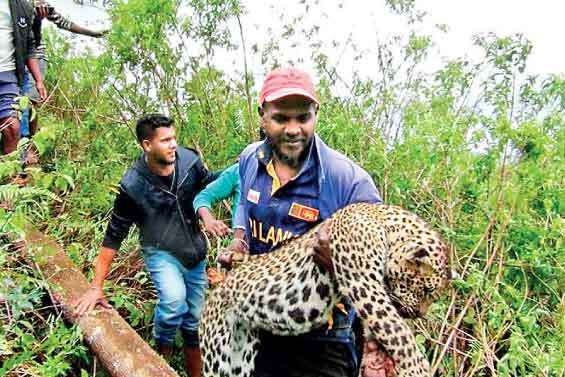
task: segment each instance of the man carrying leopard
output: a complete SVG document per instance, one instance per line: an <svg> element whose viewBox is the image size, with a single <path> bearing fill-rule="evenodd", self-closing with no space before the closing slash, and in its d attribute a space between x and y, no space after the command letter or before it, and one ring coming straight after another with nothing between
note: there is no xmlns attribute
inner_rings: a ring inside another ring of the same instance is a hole
<svg viewBox="0 0 565 377"><path fill-rule="evenodd" d="M250 145L240 156L241 199L237 210L234 239L230 246L231 250L248 251L252 254L267 254L283 241L303 234L348 204L362 202L380 204L382 200L369 174L340 153L328 147L314 132L319 104L311 78L306 72L293 68L275 69L267 75L260 93L258 110L266 137L265 141ZM356 314L349 301L345 300L333 310L333 325L331 329L324 326L299 336L281 336L262 331L260 335L260 346L255 363L255 377L298 376L348 377L356 375L359 365L353 326ZM323 230L318 236L315 257L317 262L327 270L332 272L332 266L327 235ZM379 375L367 370L366 377L375 377Z"/></svg>
<svg viewBox="0 0 565 377"><path fill-rule="evenodd" d="M294 335L303 334L325 324L332 307L343 297L348 297L359 316L366 337L376 340L395 361L397 377L430 377L429 364L419 349L412 331L403 318L423 315L432 301L437 298L449 281L448 250L442 238L417 216L396 206L356 203L339 210L327 220L299 237L284 243L272 252L260 255L234 254L239 263L211 294L202 316L201 327L205 377L250 377L255 375L257 349L261 347L260 330L267 330L278 335ZM329 244L333 262L331 272L322 269L315 259L314 245L319 242L317 233L320 227L325 227L331 236ZM375 371L384 376L387 368L380 368Z"/></svg>

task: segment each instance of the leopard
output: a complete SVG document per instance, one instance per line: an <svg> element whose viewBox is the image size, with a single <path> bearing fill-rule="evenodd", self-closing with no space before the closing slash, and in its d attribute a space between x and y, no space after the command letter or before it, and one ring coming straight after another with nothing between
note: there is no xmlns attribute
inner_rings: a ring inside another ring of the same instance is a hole
<svg viewBox="0 0 565 377"><path fill-rule="evenodd" d="M211 291L203 310L199 328L203 366L203 377L250 377L254 374L255 358L260 347L259 331L263 330L281 336L299 335L328 325L331 310L343 298L349 298L361 321L365 340L375 340L395 362L396 375L400 377L430 376L429 363L417 344L407 319L424 315L432 302L437 299L451 279L448 265L448 247L439 233L418 216L397 206L379 204L359 203L346 206L301 236L286 242L267 254L242 256L239 264L226 274L225 280ZM320 227L325 227L329 237L333 271L329 271L317 263L314 257Z"/></svg>

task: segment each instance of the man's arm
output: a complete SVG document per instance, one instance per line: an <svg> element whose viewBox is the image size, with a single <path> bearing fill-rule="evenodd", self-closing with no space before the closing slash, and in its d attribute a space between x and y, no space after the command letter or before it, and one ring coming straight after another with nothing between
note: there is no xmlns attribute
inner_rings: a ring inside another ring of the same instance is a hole
<svg viewBox="0 0 565 377"><path fill-rule="evenodd" d="M106 278L110 271L112 262L123 241L126 237L135 219L139 219L141 215L135 203L121 187L119 193L115 200L112 215L107 227L105 237L96 262L95 267L94 277L89 287L88 291L73 304L79 316L89 312L99 303L104 307L109 307L103 292L103 285Z"/></svg>
<svg viewBox="0 0 565 377"><path fill-rule="evenodd" d="M28 69L31 73L35 81L37 90L41 100L45 100L47 96L47 93L43 83L42 78L39 67L39 63L37 59L33 57L35 53L36 40L34 39L39 38L35 31L28 33L27 42L28 49L27 51L27 57L25 62ZM36 21L35 15L33 21Z"/></svg>
<svg viewBox="0 0 565 377"><path fill-rule="evenodd" d="M243 198L245 187L243 178L242 161L240 158L239 169L239 179L241 191L239 201L234 218L233 229L234 227L234 233L232 241L227 248L227 253L223 253L218 257L218 261L226 268L231 268L232 257L231 256L233 252L249 252L249 246L246 240L246 227L248 219L247 210L245 204L245 199Z"/></svg>
<svg viewBox="0 0 565 377"><path fill-rule="evenodd" d="M55 24L58 28L69 31L73 33L80 34L92 37L101 37L107 34L108 30L96 31L92 30L76 24L68 19L64 17L58 12L50 5L47 2L42 1L36 2L35 11L38 16L42 18L47 18L47 20Z"/></svg>
<svg viewBox="0 0 565 377"><path fill-rule="evenodd" d="M237 207L236 212L234 219L234 221L233 228L242 230L245 233L246 228L247 224L247 215L246 208L243 197L240 197L240 200Z"/></svg>
<svg viewBox="0 0 565 377"><path fill-rule="evenodd" d="M368 173L357 165L351 164L347 168L342 169L332 182L338 188L339 196L338 194L337 206L334 210L342 208L350 204L364 202L377 204L381 204L382 200L378 191L372 179ZM315 261L322 267L331 274L334 274L330 245L330 237L327 223L318 230L313 247L315 252L314 257ZM329 211L331 216L333 211Z"/></svg>
<svg viewBox="0 0 565 377"><path fill-rule="evenodd" d="M229 198L229 196L233 194L238 184L239 177L237 172L238 170L237 164L234 164L226 169L219 175L217 179L207 185L205 189L200 192L195 198L193 203L195 211L202 207L212 208L213 205L219 201ZM202 174L207 177L206 173Z"/></svg>
<svg viewBox="0 0 565 377"><path fill-rule="evenodd" d="M118 250L106 247L102 247L97 258L94 277L86 293L73 304L77 315L80 316L93 310L98 303L105 308L109 308L111 307L106 300L103 291L103 286L105 279L109 273L113 259Z"/></svg>
<svg viewBox="0 0 565 377"><path fill-rule="evenodd" d="M236 164L223 171L217 179L211 183L194 198L193 205L194 209L201 218L207 231L216 236L224 236L230 232L229 227L223 222L214 217L211 210L214 204L221 200L226 199L235 192L239 181L237 164Z"/></svg>
<svg viewBox="0 0 565 377"><path fill-rule="evenodd" d="M26 65L33 76L37 90L40 96L41 101L43 101L47 98L47 94L46 89L43 83L41 74L40 72L38 60L34 58L28 58L26 61Z"/></svg>
<svg viewBox="0 0 565 377"><path fill-rule="evenodd" d="M80 34L96 38L100 38L108 34L109 30L97 30L99 31L92 30L82 26L78 25L73 22L71 22L71 27L70 25L69 31L74 32L72 33Z"/></svg>
<svg viewBox="0 0 565 377"><path fill-rule="evenodd" d="M234 232L233 240L227 249L234 251L249 252L249 247L246 240L246 229L248 221L248 215L245 200L245 192L246 187L244 183L244 177L245 159L240 158L239 169L238 168L240 187L240 197L234 218L234 222L233 226Z"/></svg>
<svg viewBox="0 0 565 377"><path fill-rule="evenodd" d="M203 220L205 230L214 236L221 237L225 236L230 233L230 229L223 221L216 219L209 207L201 206L197 211L198 216Z"/></svg>

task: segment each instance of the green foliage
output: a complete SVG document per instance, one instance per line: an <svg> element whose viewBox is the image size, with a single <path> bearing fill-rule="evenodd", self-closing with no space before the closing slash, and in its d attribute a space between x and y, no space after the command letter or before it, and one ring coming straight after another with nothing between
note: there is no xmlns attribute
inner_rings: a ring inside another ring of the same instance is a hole
<svg viewBox="0 0 565 377"><path fill-rule="evenodd" d="M400 13L405 13L413 10L415 5L415 0L386 0L386 4L395 12Z"/></svg>
<svg viewBox="0 0 565 377"><path fill-rule="evenodd" d="M331 62L314 26L303 30L291 23L285 29L286 36L308 39L320 82L318 87L322 101L317 130L326 142L361 164L374 178L386 202L401 205L421 215L441 231L451 246L451 265L458 274L444 298L433 306L427 319L418 323L418 341L441 376L558 376L565 367L565 305L563 293L565 254L564 190L565 162L565 77L525 75L531 45L523 36L478 35L474 42L484 50L485 59L476 63L462 58L450 61L432 75L422 69L434 45L432 37L413 31L402 38L378 39L372 52L379 63L370 79L356 71L347 83L339 74L339 67ZM29 179L26 188L17 188L11 180L20 167L15 155L0 159L0 240L0 296L0 350L1 374L54 376L88 374L92 367L77 330L58 317L40 277L13 247L26 224L33 223L65 245L74 262L88 272L101 242L119 179L140 152L133 135L134 120L142 113L162 110L176 118L180 143L198 149L211 169L227 167L256 134L257 122L248 114L244 77L229 77L212 63L215 51L235 47L229 26L243 12L238 1L129 1L118 1L109 9L114 26L99 55L70 55L68 42L48 34L51 66L46 83L54 90L52 101L41 110L41 129L33 140L41 156L41 168L27 169ZM112 303L146 340L151 338L151 321L155 295L140 258L135 234L125 241L106 286ZM272 39L264 46L254 46L254 53L264 58L265 70L279 63L277 39ZM393 11L404 14L416 25L419 19L413 1L386 1ZM365 57L352 47L361 66ZM306 12L322 5L306 3Z"/></svg>

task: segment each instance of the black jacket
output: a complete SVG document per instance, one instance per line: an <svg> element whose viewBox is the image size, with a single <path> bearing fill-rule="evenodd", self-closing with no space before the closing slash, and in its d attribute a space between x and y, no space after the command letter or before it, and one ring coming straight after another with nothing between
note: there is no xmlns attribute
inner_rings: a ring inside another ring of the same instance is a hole
<svg viewBox="0 0 565 377"><path fill-rule="evenodd" d="M38 30L32 31L32 27L35 19L35 14L32 6L27 0L8 0L11 12L13 29L14 34L15 54L16 71L19 85L22 86L26 60L33 54L35 45L34 36L40 38L38 34Z"/></svg>
<svg viewBox="0 0 565 377"><path fill-rule="evenodd" d="M175 189L171 190L163 185L162 181L150 171L143 154L125 174L120 183L120 192L114 204L114 210L106 234L103 245L117 250L127 234L133 222L140 228L140 242L142 247L156 247L169 252L177 258L185 267L191 267L204 259L206 255L206 243L195 214L192 203L196 194L217 177L206 169L196 151L179 147L177 153L175 172Z"/></svg>

